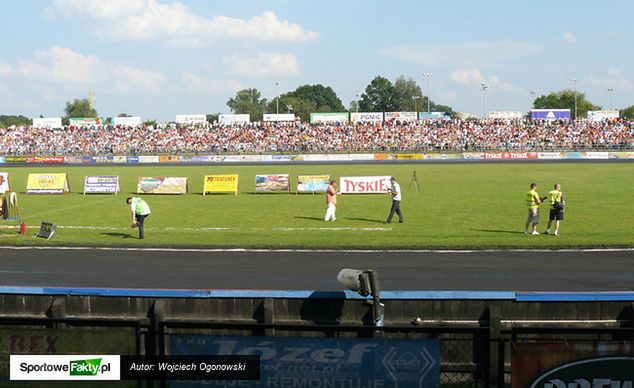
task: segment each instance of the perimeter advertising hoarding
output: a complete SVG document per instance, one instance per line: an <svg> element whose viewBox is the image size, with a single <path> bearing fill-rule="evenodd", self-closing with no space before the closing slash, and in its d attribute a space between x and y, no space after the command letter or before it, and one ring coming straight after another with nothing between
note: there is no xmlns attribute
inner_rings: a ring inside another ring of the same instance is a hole
<svg viewBox="0 0 634 388"><path fill-rule="evenodd" d="M391 121L398 121L403 122L416 121L418 117L417 112L385 112L384 114L384 118L386 122Z"/></svg>
<svg viewBox="0 0 634 388"><path fill-rule="evenodd" d="M28 328L7 326L0 329L0 386L50 387L52 383L48 381L22 383L9 381L9 355L22 355L26 354L35 355L82 355L88 352L102 354L132 355L137 353L135 336L133 329L105 329L95 330L74 328L70 329ZM116 386L137 387L137 381L119 381ZM89 382L85 384L74 382L65 386L95 386Z"/></svg>
<svg viewBox="0 0 634 388"><path fill-rule="evenodd" d="M120 189L118 176L86 176L85 179L84 190L83 194L117 194Z"/></svg>
<svg viewBox="0 0 634 388"><path fill-rule="evenodd" d="M206 116L205 114L184 114L180 115L176 115L176 122L182 124L205 124L207 123Z"/></svg>
<svg viewBox="0 0 634 388"><path fill-rule="evenodd" d="M350 114L350 121L353 123L379 123L383 121L383 112L357 112Z"/></svg>
<svg viewBox="0 0 634 388"><path fill-rule="evenodd" d="M266 174L262 175L255 175L255 192L290 192L290 181L289 174Z"/></svg>
<svg viewBox="0 0 634 388"><path fill-rule="evenodd" d="M136 126L141 125L141 118L139 117L114 117L113 120L113 125L116 126Z"/></svg>
<svg viewBox="0 0 634 388"><path fill-rule="evenodd" d="M447 117L445 113L446 112L419 112L418 119L421 120L439 120L446 119Z"/></svg>
<svg viewBox="0 0 634 388"><path fill-rule="evenodd" d="M231 175L205 175L204 180L203 195L206 195L208 193L233 193L237 196L239 189L239 175L235 174Z"/></svg>
<svg viewBox="0 0 634 388"><path fill-rule="evenodd" d="M62 118L60 117L55 117L53 118L33 118L32 121L32 126L35 128L55 128L55 129L63 127L62 122Z"/></svg>
<svg viewBox="0 0 634 388"><path fill-rule="evenodd" d="M297 178L297 193L325 193L328 188L330 180L330 175L299 175Z"/></svg>
<svg viewBox="0 0 634 388"><path fill-rule="evenodd" d="M138 177L137 192L139 194L185 194L187 191L187 177Z"/></svg>
<svg viewBox="0 0 634 388"><path fill-rule="evenodd" d="M7 172L0 172L0 194L3 194L7 192L7 191L11 191L9 180L9 173Z"/></svg>
<svg viewBox="0 0 634 388"><path fill-rule="evenodd" d="M242 124L251 122L250 121L250 115L248 114L222 114L218 115L218 122L221 124L231 124L238 123Z"/></svg>
<svg viewBox="0 0 634 388"><path fill-rule="evenodd" d="M263 121L268 122L293 122L297 119L296 118L294 114L264 114L263 117Z"/></svg>
<svg viewBox="0 0 634 388"><path fill-rule="evenodd" d="M260 381L250 381L248 386L293 387L404 387L437 388L440 382L439 360L440 356L439 339L413 339L401 340L369 339L317 338L237 336L216 336L201 334L171 334L169 338L169 355L260 355L261 368ZM171 387L204 386L209 382L173 381Z"/></svg>
<svg viewBox="0 0 634 388"><path fill-rule="evenodd" d="M68 123L72 126L93 126L102 125L103 121L103 119L99 117L95 118L70 118Z"/></svg>
<svg viewBox="0 0 634 388"><path fill-rule="evenodd" d="M616 342L608 341L570 341L558 343L517 343L512 347L511 356L511 386L516 387L554 388L581 387L612 387L610 380L616 380L620 381L619 387L631 386L631 382L627 386L627 381L634 381L634 343L629 341ZM610 368L610 364L621 365L605 359L611 356L620 356L624 358L629 358L629 368L625 368L626 375L616 373ZM577 362L583 360L594 359L598 357L603 358L603 362L594 362L579 366ZM594 379L600 379L604 382L598 386L594 384Z"/></svg>
<svg viewBox="0 0 634 388"><path fill-rule="evenodd" d="M523 113L522 112L514 111L492 111L488 113L488 118L491 119L505 119L509 120L516 119L522 119L523 115Z"/></svg>
<svg viewBox="0 0 634 388"><path fill-rule="evenodd" d="M506 160L527 159L538 159L538 153L534 152L484 152L484 159L489 160Z"/></svg>
<svg viewBox="0 0 634 388"><path fill-rule="evenodd" d="M33 174L34 173L28 175L27 181L26 194L59 194L68 193L70 189L67 174L65 173L41 173Z"/></svg>
<svg viewBox="0 0 634 388"><path fill-rule="evenodd" d="M620 117L619 114L619 110L589 110L587 113L588 120L589 119L593 121L600 121L604 120L617 119Z"/></svg>
<svg viewBox="0 0 634 388"><path fill-rule="evenodd" d="M333 113L310 113L310 124L323 123L348 123L348 112L335 112Z"/></svg>
<svg viewBox="0 0 634 388"><path fill-rule="evenodd" d="M531 109L531 119L536 119L555 120L559 119L570 120L571 118L571 114L570 109Z"/></svg>
<svg viewBox="0 0 634 388"><path fill-rule="evenodd" d="M346 194L363 194L386 193L390 185L390 176L358 176L354 177L340 177L340 183L339 188L341 193Z"/></svg>

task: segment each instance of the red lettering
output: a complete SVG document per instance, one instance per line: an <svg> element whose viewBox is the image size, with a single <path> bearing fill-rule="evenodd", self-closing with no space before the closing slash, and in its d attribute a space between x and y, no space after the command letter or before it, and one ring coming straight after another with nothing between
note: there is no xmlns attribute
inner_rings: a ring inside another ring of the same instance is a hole
<svg viewBox="0 0 634 388"><path fill-rule="evenodd" d="M19 352L24 352L24 337L23 337L19 335L11 335L10 338L10 353Z"/></svg>
<svg viewBox="0 0 634 388"><path fill-rule="evenodd" d="M37 336L33 335L35 336L30 336L29 340L30 340L29 348L29 352L32 353L37 353L39 349L40 341L43 337L41 336Z"/></svg>
<svg viewBox="0 0 634 388"><path fill-rule="evenodd" d="M45 352L48 353L56 353L56 344L59 338L58 336L46 336L47 347Z"/></svg>

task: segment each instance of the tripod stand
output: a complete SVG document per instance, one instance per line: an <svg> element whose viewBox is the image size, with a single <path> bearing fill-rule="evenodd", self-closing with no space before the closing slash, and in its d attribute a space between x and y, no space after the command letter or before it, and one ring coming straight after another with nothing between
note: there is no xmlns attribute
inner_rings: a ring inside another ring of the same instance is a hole
<svg viewBox="0 0 634 388"><path fill-rule="evenodd" d="M410 191L412 187L415 187L417 192L420 192L420 186L417 177L417 173L418 172L414 171L411 179L410 184L408 188L408 192Z"/></svg>

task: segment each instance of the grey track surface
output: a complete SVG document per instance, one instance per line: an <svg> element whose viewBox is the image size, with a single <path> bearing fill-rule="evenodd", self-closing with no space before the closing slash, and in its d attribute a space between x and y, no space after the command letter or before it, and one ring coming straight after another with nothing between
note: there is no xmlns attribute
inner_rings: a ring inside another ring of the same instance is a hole
<svg viewBox="0 0 634 388"><path fill-rule="evenodd" d="M80 249L76 250L23 249L17 250L2 248L0 252L0 286L149 288L178 289L196 288L225 289L340 290L341 286L336 281L337 272L344 267L363 269L372 268L379 271L383 290L498 290L521 291L634 291L634 251L570 252L448 252L224 252L105 250Z"/></svg>

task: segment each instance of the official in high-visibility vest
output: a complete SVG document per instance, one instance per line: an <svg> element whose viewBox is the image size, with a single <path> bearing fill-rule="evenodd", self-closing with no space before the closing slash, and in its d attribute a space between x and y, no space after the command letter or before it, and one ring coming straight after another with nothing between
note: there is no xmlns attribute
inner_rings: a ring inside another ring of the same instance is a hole
<svg viewBox="0 0 634 388"><path fill-rule="evenodd" d="M540 211L539 207L543 200L537 192L537 183L531 183L530 190L526 192L526 203L528 207L528 216L526 221L524 233L529 234L529 228L532 224L532 230L530 234L535 235L539 234L536 229L539 222Z"/></svg>
<svg viewBox="0 0 634 388"><path fill-rule="evenodd" d="M147 217L151 214L150 208L146 201L141 198L137 197L128 197L125 202L130 205L132 217L132 227L138 227L139 231L139 239L144 239L144 222Z"/></svg>
<svg viewBox="0 0 634 388"><path fill-rule="evenodd" d="M555 221L555 228L554 235L558 237L559 233L560 221L564 221L564 208L565 202L563 193L561 191L561 184L555 184L554 189L548 193L548 198L550 201L550 206L549 219L547 227L545 234L549 234L551 226L553 221Z"/></svg>

